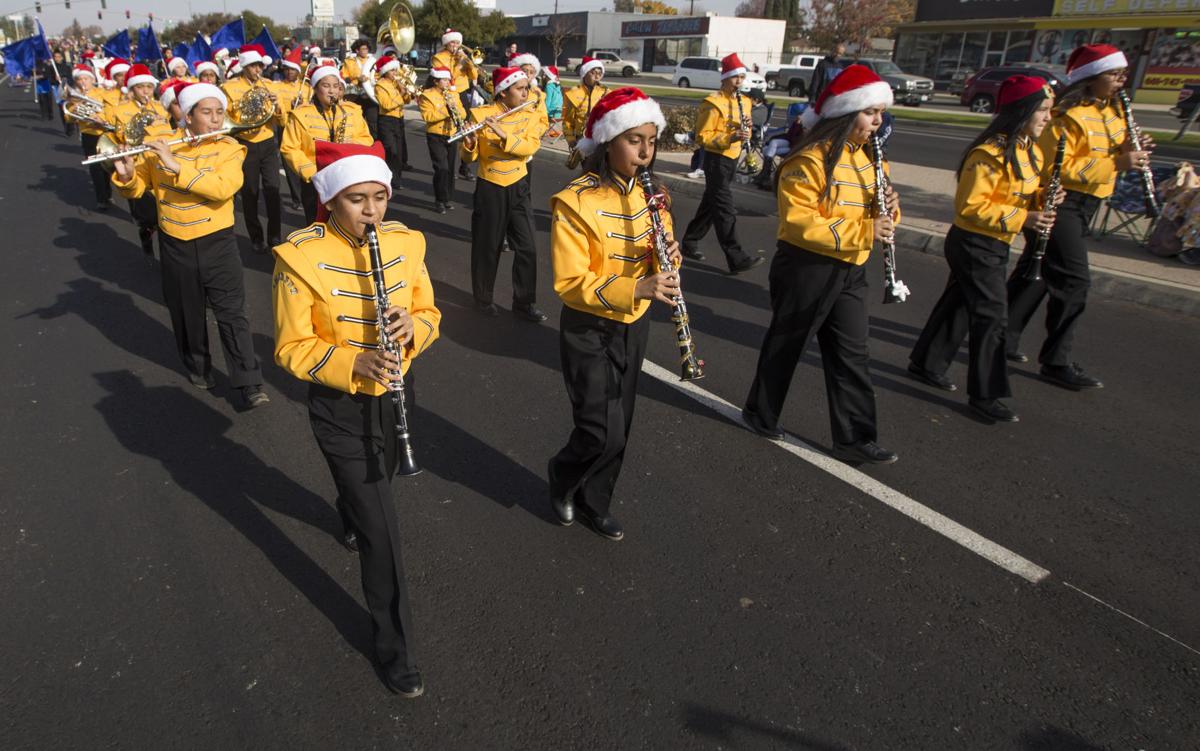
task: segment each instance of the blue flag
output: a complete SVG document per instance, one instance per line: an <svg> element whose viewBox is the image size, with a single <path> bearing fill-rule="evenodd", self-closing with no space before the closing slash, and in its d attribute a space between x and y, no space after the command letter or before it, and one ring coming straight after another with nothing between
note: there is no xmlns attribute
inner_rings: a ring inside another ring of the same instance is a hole
<svg viewBox="0 0 1200 751"><path fill-rule="evenodd" d="M151 23L138 30L137 55L136 53L137 60L155 62L161 59L162 52Z"/></svg>
<svg viewBox="0 0 1200 751"><path fill-rule="evenodd" d="M210 61L212 54L210 46L201 33L197 33L195 39L188 52L186 58L190 66L194 71L197 64L201 62Z"/></svg>
<svg viewBox="0 0 1200 751"><path fill-rule="evenodd" d="M120 58L128 60L131 56L131 43L128 30L124 29L105 42L102 46L103 51L110 57Z"/></svg>
<svg viewBox="0 0 1200 751"><path fill-rule="evenodd" d="M281 55L280 51L274 42L269 32L268 28L264 25L260 33L250 43L262 46L265 51L265 54L269 56L274 63L278 63L281 59Z"/></svg>
<svg viewBox="0 0 1200 751"><path fill-rule="evenodd" d="M175 45L173 49L173 56L182 59L188 64L189 68L188 73L192 73L190 54L190 46L182 42Z"/></svg>
<svg viewBox="0 0 1200 751"><path fill-rule="evenodd" d="M38 60L52 60L52 53L50 47L44 33L44 29L39 20L36 20L37 34L33 38L35 41L35 53Z"/></svg>
<svg viewBox="0 0 1200 751"><path fill-rule="evenodd" d="M243 20L239 18L225 25L213 34L209 43L211 49L227 48L231 53L235 58L239 47L245 44Z"/></svg>
<svg viewBox="0 0 1200 751"><path fill-rule="evenodd" d="M37 41L35 37L30 37L10 44L2 48L6 66L6 71L9 75L19 78L30 77L33 73L37 60Z"/></svg>

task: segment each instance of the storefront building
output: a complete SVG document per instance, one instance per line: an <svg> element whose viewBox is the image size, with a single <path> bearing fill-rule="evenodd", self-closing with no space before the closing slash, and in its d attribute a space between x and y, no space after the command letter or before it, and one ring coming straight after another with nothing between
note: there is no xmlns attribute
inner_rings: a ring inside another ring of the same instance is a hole
<svg viewBox="0 0 1200 751"><path fill-rule="evenodd" d="M1107 43L1119 47L1130 60L1131 82L1137 103L1174 103L1183 83L1200 82L1200 0L919 0L914 22L897 28L895 62L907 72L934 78L937 88L946 90L981 68L1004 64L1031 63L1054 66L1060 70L1075 47L1090 43Z"/></svg>

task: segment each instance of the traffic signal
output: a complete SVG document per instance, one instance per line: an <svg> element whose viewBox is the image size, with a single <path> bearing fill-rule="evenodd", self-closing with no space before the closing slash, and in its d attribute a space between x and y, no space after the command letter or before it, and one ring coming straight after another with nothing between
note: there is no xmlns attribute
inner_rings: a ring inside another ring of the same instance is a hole
<svg viewBox="0 0 1200 751"><path fill-rule="evenodd" d="M102 13L102 11L97 11L97 16L98 20L103 20Z"/></svg>
<svg viewBox="0 0 1200 751"><path fill-rule="evenodd" d="M127 10L126 9L125 14L126 19L130 19L131 18L131 14L129 10Z"/></svg>
<svg viewBox="0 0 1200 751"><path fill-rule="evenodd" d="M35 3L35 10L38 14L42 13L42 5L40 1L40 0L36 2Z"/></svg>
<svg viewBox="0 0 1200 751"><path fill-rule="evenodd" d="M150 13L149 14L149 20L151 23L154 19L154 16L152 12Z"/></svg>
<svg viewBox="0 0 1200 751"><path fill-rule="evenodd" d="M101 9L107 9L107 4L106 0L100 0Z"/></svg>
<svg viewBox="0 0 1200 751"><path fill-rule="evenodd" d="M70 0L65 0L64 5L66 9L70 9Z"/></svg>

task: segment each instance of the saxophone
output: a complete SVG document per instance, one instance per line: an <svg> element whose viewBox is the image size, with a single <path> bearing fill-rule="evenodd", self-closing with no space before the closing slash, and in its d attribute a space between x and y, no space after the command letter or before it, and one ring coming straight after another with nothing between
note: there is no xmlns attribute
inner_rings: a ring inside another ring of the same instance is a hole
<svg viewBox="0 0 1200 751"><path fill-rule="evenodd" d="M456 134L461 134L464 128L464 122L458 111L454 105L449 89L444 89L442 93L445 99L447 111L453 128Z"/></svg>

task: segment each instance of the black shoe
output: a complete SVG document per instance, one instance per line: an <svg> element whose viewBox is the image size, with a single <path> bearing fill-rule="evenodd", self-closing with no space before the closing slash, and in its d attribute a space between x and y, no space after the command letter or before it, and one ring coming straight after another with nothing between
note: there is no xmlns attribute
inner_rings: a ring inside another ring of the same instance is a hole
<svg viewBox="0 0 1200 751"><path fill-rule="evenodd" d="M107 212L113 207L113 203L110 198L97 203L95 210L99 212Z"/></svg>
<svg viewBox="0 0 1200 751"><path fill-rule="evenodd" d="M509 253L513 251L510 245L506 239L499 250L503 253Z"/></svg>
<svg viewBox="0 0 1200 751"><path fill-rule="evenodd" d="M514 314L523 319L535 323L540 323L545 321L548 317L533 303L526 305L520 305L514 304L513 309Z"/></svg>
<svg viewBox="0 0 1200 751"><path fill-rule="evenodd" d="M918 380L926 384L945 391L952 392L956 391L957 387L949 378L942 374L938 374L924 368L911 361L907 368L908 373Z"/></svg>
<svg viewBox="0 0 1200 751"><path fill-rule="evenodd" d="M897 461L898 457L895 453L882 448L872 441L862 441L852 444L834 444L833 451L833 457L845 462L881 464L890 464Z"/></svg>
<svg viewBox="0 0 1200 751"><path fill-rule="evenodd" d="M416 168L410 164L406 163L401 166L401 171L412 171Z"/></svg>
<svg viewBox="0 0 1200 751"><path fill-rule="evenodd" d="M241 389L244 401L247 408L252 409L260 407L269 403L269 397L260 385L245 386Z"/></svg>
<svg viewBox="0 0 1200 751"><path fill-rule="evenodd" d="M571 526L575 519L575 507L572 499L560 499L551 497L550 504L553 512L560 525L565 526Z"/></svg>
<svg viewBox="0 0 1200 751"><path fill-rule="evenodd" d="M262 241L258 241L256 242L252 242L252 251L258 254L263 254L267 253L269 249L266 243Z"/></svg>
<svg viewBox="0 0 1200 751"><path fill-rule="evenodd" d="M485 316L494 318L499 316L499 310L494 303L482 303L476 302L475 306L475 310L479 313Z"/></svg>
<svg viewBox="0 0 1200 751"><path fill-rule="evenodd" d="M763 422L761 417L756 413L745 408L743 408L741 412L742 421L745 426L753 432L764 437L777 440L783 438L785 434L783 430L776 428L769 428Z"/></svg>
<svg viewBox="0 0 1200 751"><path fill-rule="evenodd" d="M1059 366L1043 365L1040 370L1042 377L1056 384L1072 390L1103 389L1103 384L1100 380L1087 375L1078 364L1072 363L1066 366Z"/></svg>
<svg viewBox="0 0 1200 751"><path fill-rule="evenodd" d="M446 204L441 203L437 203L435 210L437 214L443 214L447 213L448 208Z"/></svg>
<svg viewBox="0 0 1200 751"><path fill-rule="evenodd" d="M471 182L475 180L475 176L469 173L462 173L460 172L457 178L466 181Z"/></svg>
<svg viewBox="0 0 1200 751"><path fill-rule="evenodd" d="M273 248L281 244L282 244L282 239L278 237L273 237L268 240L268 244L269 248Z"/></svg>
<svg viewBox="0 0 1200 751"><path fill-rule="evenodd" d="M595 514L581 506L578 514L584 523L599 535L615 541L621 540L624 535L623 529L619 522L612 516Z"/></svg>
<svg viewBox="0 0 1200 751"><path fill-rule="evenodd" d="M194 386L201 389L210 390L214 388L216 384L213 376L211 372L205 375L201 375L189 372L188 375L189 382Z"/></svg>
<svg viewBox="0 0 1200 751"><path fill-rule="evenodd" d="M452 202L447 201L443 205L446 210L452 210L456 208L456 207Z"/></svg>
<svg viewBox="0 0 1200 751"><path fill-rule="evenodd" d="M1006 353L1006 359L1011 362L1018 363L1026 363L1029 361L1029 357L1025 353L1018 351L1015 351Z"/></svg>
<svg viewBox="0 0 1200 751"><path fill-rule="evenodd" d="M981 416L991 421L1014 423L1019 421L1019 416L1010 408L999 400L983 400L971 398L967 401L971 409Z"/></svg>
<svg viewBox="0 0 1200 751"><path fill-rule="evenodd" d="M356 532L352 529L344 531L340 541L346 549L352 552L358 553L359 547Z"/></svg>
<svg viewBox="0 0 1200 751"><path fill-rule="evenodd" d="M141 247L145 255L152 256L154 251L153 242L154 228L141 228L139 231L139 236Z"/></svg>
<svg viewBox="0 0 1200 751"><path fill-rule="evenodd" d="M730 269L730 273L735 275L749 270L763 264L766 260L760 255L750 256L733 265Z"/></svg>
<svg viewBox="0 0 1200 751"><path fill-rule="evenodd" d="M696 261L701 261L705 260L705 255L698 250L694 250L682 249L682 255L686 258Z"/></svg>
<svg viewBox="0 0 1200 751"><path fill-rule="evenodd" d="M423 681L420 672L393 663L393 664L383 669L385 683L390 691L404 698L413 699L422 695L424 691Z"/></svg>

